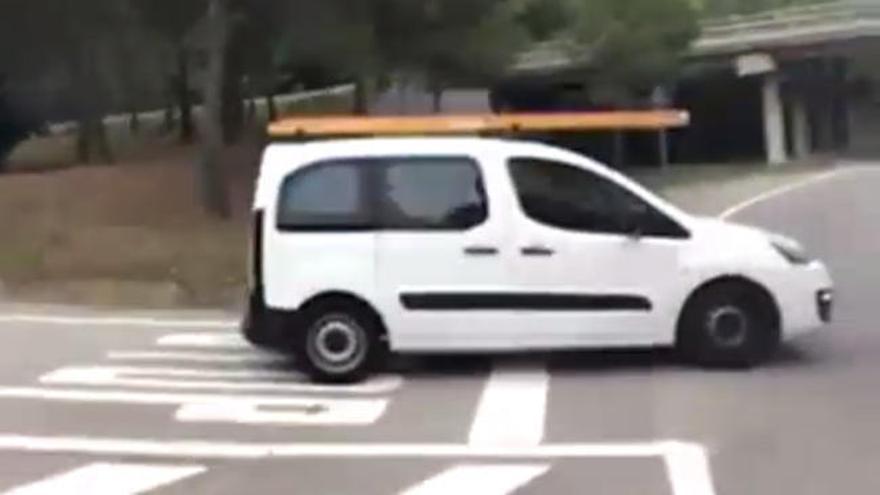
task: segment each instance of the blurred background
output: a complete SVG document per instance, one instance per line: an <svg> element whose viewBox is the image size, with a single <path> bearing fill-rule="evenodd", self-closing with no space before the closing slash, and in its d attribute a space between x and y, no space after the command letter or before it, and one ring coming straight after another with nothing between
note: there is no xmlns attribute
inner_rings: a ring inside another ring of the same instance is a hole
<svg viewBox="0 0 880 495"><path fill-rule="evenodd" d="M527 136L568 146L653 182L659 170L666 179L652 185L756 169L757 164L817 161L830 154L876 154L875 130L880 124L875 94L880 4L860 1L758 0L2 0L0 6L0 291L14 298L99 304L176 305L234 305L243 297L248 207L268 121L302 114L404 114L681 108L692 112L690 127L670 132L620 132Z"/></svg>

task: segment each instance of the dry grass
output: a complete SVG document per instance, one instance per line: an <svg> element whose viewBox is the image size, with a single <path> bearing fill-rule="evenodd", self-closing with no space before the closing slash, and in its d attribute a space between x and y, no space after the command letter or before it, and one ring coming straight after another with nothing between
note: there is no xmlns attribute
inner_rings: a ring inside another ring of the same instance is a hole
<svg viewBox="0 0 880 495"><path fill-rule="evenodd" d="M245 281L245 262L248 207L256 164L257 148L245 146L232 150L226 156L226 171L233 201L234 218L230 221L219 221L208 217L199 209L193 172L196 150L184 148L166 149L164 157L149 160L127 161L124 166L84 166L37 174L11 174L0 177L0 230L3 240L0 244L0 276L13 292L33 289L53 282L92 281L122 280L132 282L174 283L181 304L222 304L237 296ZM51 293L40 299L52 299Z"/></svg>

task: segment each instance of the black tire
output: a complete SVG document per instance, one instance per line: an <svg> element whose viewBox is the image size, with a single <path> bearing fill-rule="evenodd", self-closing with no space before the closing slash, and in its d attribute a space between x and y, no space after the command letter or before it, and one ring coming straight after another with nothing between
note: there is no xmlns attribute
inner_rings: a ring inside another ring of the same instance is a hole
<svg viewBox="0 0 880 495"><path fill-rule="evenodd" d="M381 323L376 315L357 304L345 302L330 302L311 306L304 311L303 325L300 331L301 338L296 347L296 357L312 380L321 382L340 383L359 381L375 370L385 357L387 352L384 343L381 339Z"/></svg>
<svg viewBox="0 0 880 495"><path fill-rule="evenodd" d="M716 367L749 368L769 359L778 348L780 343L779 322L773 300L758 287L741 281L718 282L701 289L688 301L679 322L677 347L686 359L704 366Z"/></svg>

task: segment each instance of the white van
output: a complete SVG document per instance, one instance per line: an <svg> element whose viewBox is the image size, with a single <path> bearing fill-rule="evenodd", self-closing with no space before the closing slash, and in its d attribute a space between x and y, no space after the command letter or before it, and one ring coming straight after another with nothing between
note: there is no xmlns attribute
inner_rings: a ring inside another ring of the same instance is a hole
<svg viewBox="0 0 880 495"><path fill-rule="evenodd" d="M578 154L535 143L479 138L374 138L271 144L264 154L254 205L251 304L242 332L253 343L292 353L316 380L353 380L381 364L389 353L454 353L654 346L676 346L686 358L707 365L749 366L769 357L783 339L817 328L830 319L833 286L824 264L809 258L797 242L756 229L686 214L622 175Z"/></svg>

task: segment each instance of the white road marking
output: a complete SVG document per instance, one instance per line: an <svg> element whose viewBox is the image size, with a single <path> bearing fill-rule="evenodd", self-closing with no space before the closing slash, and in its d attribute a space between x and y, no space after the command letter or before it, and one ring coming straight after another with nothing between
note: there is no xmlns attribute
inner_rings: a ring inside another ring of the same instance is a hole
<svg viewBox="0 0 880 495"><path fill-rule="evenodd" d="M295 379L306 380L303 376L295 372L266 370L205 370L170 368L156 368L87 366L62 368L42 376L39 381L44 384L56 385L106 386L175 389L218 389L232 391L253 391L322 393L359 393L368 394L389 393L400 387L403 379L398 375L383 375L375 376L362 383L331 385L294 381Z"/></svg>
<svg viewBox="0 0 880 495"><path fill-rule="evenodd" d="M160 337L156 341L156 345L164 347L190 347L220 349L251 349L252 347L236 333L182 333L180 334L171 334Z"/></svg>
<svg viewBox="0 0 880 495"><path fill-rule="evenodd" d="M541 444L544 432L544 421L549 377L546 369L504 370L495 370L487 381L470 430L469 443L475 446L487 446L526 447Z"/></svg>
<svg viewBox="0 0 880 495"><path fill-rule="evenodd" d="M93 403L113 403L147 405L175 405L180 407L175 415L177 420L187 422L219 422L249 424L307 425L363 425L375 423L386 411L388 399L349 399L211 394L163 393L132 391L33 388L29 387L2 387L0 391L0 399L20 399ZM270 408L279 410L265 410Z"/></svg>
<svg viewBox="0 0 880 495"><path fill-rule="evenodd" d="M185 441L106 438L30 436L0 433L0 450L94 454L105 455L135 455L149 457L224 459L251 458L318 458L337 457L360 458L495 458L502 459L535 458L559 459L574 458L647 458L679 453L682 446L692 446L697 452L703 452L701 445L675 441L620 443L593 443L549 444L527 447L477 447L466 444L438 443L271 443L219 442L204 440L189 440Z"/></svg>
<svg viewBox="0 0 880 495"><path fill-rule="evenodd" d="M153 376L183 378L208 379L242 379L265 380L279 380L306 379L301 373L295 371L258 369L198 369L171 367L107 366L70 366L51 372L43 376L40 381L46 383L55 383L83 379L88 380L107 381L119 376Z"/></svg>
<svg viewBox="0 0 880 495"><path fill-rule="evenodd" d="M0 398L11 399L30 399L56 401L141 404L146 405L179 405L191 403L222 403L237 402L277 407L314 407L321 404L332 406L338 403L353 401L354 399L336 399L280 396L276 395L238 395L191 393L173 393L118 390L97 390L26 387L1 387ZM355 399L368 402L370 399Z"/></svg>
<svg viewBox="0 0 880 495"><path fill-rule="evenodd" d="M715 495L705 449L699 444L676 441L665 441L630 443L604 443L558 444L523 447L477 447L465 444L390 444L368 443L341 444L325 443L294 443L282 444L197 441L170 441L112 438L48 437L0 434L0 450L29 452L173 458L230 459L309 458L418 458L496 460L533 458L543 460L601 458L662 458L667 466L668 477L673 495Z"/></svg>
<svg viewBox="0 0 880 495"><path fill-rule="evenodd" d="M830 171L810 176L798 181L781 186L762 193L734 205L730 207L720 214L719 218L724 219L728 219L749 208L754 205L765 201L769 199L792 191L814 183L826 180L845 172L861 170L857 168L837 168Z"/></svg>
<svg viewBox="0 0 880 495"><path fill-rule="evenodd" d="M8 491L3 495L47 495L70 494L107 495L134 495L153 490L204 472L205 466L184 466L117 463L93 463Z"/></svg>
<svg viewBox="0 0 880 495"><path fill-rule="evenodd" d="M2 314L0 318L0 323L26 323L77 326L83 325L98 326L134 326L156 328L205 328L232 329L238 325L238 321L228 320L202 320L168 319L145 317L92 317L61 315L19 314Z"/></svg>
<svg viewBox="0 0 880 495"><path fill-rule="evenodd" d="M361 426L375 423L385 412L388 401L383 399L361 400L337 400L327 401L313 401L312 405L284 410L264 410L265 405L233 400L222 402L191 403L182 405L176 412L175 419L182 422L205 422L259 425L269 424L273 425L348 426Z"/></svg>
<svg viewBox="0 0 880 495"><path fill-rule="evenodd" d="M710 471L709 461L704 448L695 444L676 443L669 446L664 458L668 479L675 495L715 495L715 490Z"/></svg>
<svg viewBox="0 0 880 495"><path fill-rule="evenodd" d="M111 360L122 361L147 362L184 362L253 365L261 365L283 363L290 360L287 356L271 354L261 354L254 351L246 352L230 352L212 353L208 352L146 351L108 351L107 358Z"/></svg>
<svg viewBox="0 0 880 495"><path fill-rule="evenodd" d="M528 483L548 470L550 466L546 464L479 464L457 466L447 470L404 491L402 495L441 495L473 493L483 495L505 495Z"/></svg>

